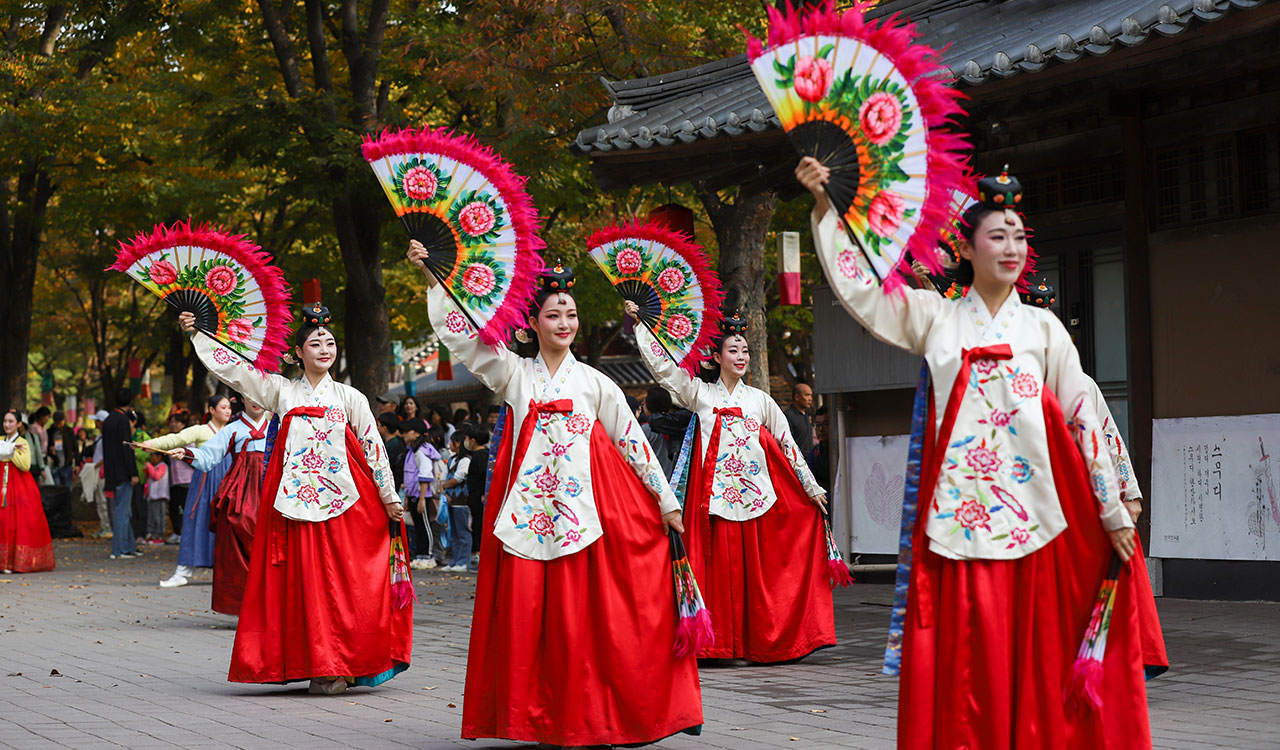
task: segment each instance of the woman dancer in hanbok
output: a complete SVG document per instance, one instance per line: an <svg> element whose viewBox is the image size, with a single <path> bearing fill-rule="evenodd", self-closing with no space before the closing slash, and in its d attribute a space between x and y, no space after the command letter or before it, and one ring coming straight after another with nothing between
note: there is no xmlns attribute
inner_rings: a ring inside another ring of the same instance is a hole
<svg viewBox="0 0 1280 750"><path fill-rule="evenodd" d="M194 467L188 491L180 540L177 566L174 573L159 584L163 589L187 585L196 568L210 568L214 566L215 538L211 524L211 501L231 464L230 458L224 457L217 462ZM185 450L192 446L199 448L214 437L217 432L225 427L232 415L232 402L227 396L214 394L208 401L209 422L185 428L179 432L150 439L141 444L146 447L166 451L181 459L185 457Z"/></svg>
<svg viewBox="0 0 1280 750"><path fill-rule="evenodd" d="M679 406L698 413L700 427L693 454L684 517L690 563L712 617L715 642L697 654L701 658L744 659L758 663L794 660L836 643L823 512L827 498L792 437L784 413L769 395L742 382L750 360L745 321L736 316L723 320L714 355L720 376L713 385L692 377L665 355L646 326L636 325L637 344L648 370ZM624 311L635 318L639 307L627 300Z"/></svg>
<svg viewBox="0 0 1280 750"><path fill-rule="evenodd" d="M239 416L217 432L211 440L195 450L185 449L184 457L200 472L211 472L229 457L231 462L210 503L210 527L214 534L212 609L223 614L238 615L243 597L259 507L264 469L263 453L271 415L261 406L247 398L243 400L244 409Z"/></svg>
<svg viewBox="0 0 1280 750"><path fill-rule="evenodd" d="M54 553L50 532L38 487L30 471L32 448L28 438L20 433L21 415L16 411L7 411L3 418L3 435L0 439L0 571L6 574L48 571L55 568Z"/></svg>
<svg viewBox="0 0 1280 750"><path fill-rule="evenodd" d="M332 381L328 373L337 356L336 342L328 327L329 311L318 304L304 308L303 322L295 336L295 352L305 374L294 381L258 369L207 335L193 336L195 350L210 372L251 401L283 416L265 474L261 496L268 503L260 509L229 673L232 682L276 683L310 679L309 693L338 694L351 685L377 686L409 667L412 631L412 584L408 577L401 503L396 493L383 444L366 398L352 387ZM194 332L194 316L184 312L179 318L183 331Z"/></svg>
<svg viewBox="0 0 1280 750"><path fill-rule="evenodd" d="M886 295L826 199L827 168L807 157L796 168L796 177L815 197L812 235L827 277L847 310L878 339L925 357L931 378L902 657L898 738L899 748L973 748L1151 747L1143 673L1136 564L1122 567L1099 678L1105 709L1064 698L1073 679L1073 666L1113 553L1128 563L1136 549L1134 523L1120 496L1116 474L1076 349L1061 322L1050 312L1022 304L1014 290L1028 256L1022 219L1011 210L1021 198L1018 182L1006 174L979 182L979 202L963 215L958 283L973 285L964 298L950 301L929 290L906 290L900 295Z"/></svg>
<svg viewBox="0 0 1280 750"><path fill-rule="evenodd" d="M667 529L682 531L679 505L620 389L602 373L576 360L570 350L579 326L571 272L559 266L543 275L528 321L538 339L539 353L534 359L521 358L504 347L485 345L430 275L428 305L433 328L450 352L511 407L510 424L497 455L487 503L497 511L486 515L469 655L462 725L463 738L493 737L566 746L649 743L679 732L698 734L703 720L696 660L673 655L678 620ZM428 251L413 241L407 257L422 266Z"/></svg>

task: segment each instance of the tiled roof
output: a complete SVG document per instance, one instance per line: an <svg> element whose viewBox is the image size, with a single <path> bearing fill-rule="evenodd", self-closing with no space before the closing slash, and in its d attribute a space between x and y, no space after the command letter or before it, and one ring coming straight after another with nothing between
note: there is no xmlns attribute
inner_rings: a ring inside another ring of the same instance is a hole
<svg viewBox="0 0 1280 750"><path fill-rule="evenodd" d="M872 10L872 15L900 14L916 22L922 42L944 50L942 60L961 83L972 85L1042 69L1054 62L1073 62L1087 56L1104 55L1119 46L1135 46L1152 37L1180 34L1196 21L1216 21L1232 10L1246 10L1262 4L1267 0L1061 0L891 0ZM724 136L733 137L779 130L781 125L755 80L744 55L656 77L604 83L614 101L607 123L582 130L570 147L577 154L592 154L675 145Z"/></svg>

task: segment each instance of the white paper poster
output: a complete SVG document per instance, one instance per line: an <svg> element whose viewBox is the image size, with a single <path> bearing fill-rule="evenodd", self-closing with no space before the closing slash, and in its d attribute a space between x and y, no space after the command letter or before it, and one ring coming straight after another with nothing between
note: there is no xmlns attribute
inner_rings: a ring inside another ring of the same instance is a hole
<svg viewBox="0 0 1280 750"><path fill-rule="evenodd" d="M1280 451L1280 414L1159 420L1153 422L1153 455L1151 499L1151 554L1156 557L1200 559L1280 560L1280 466L1275 455Z"/></svg>
<svg viewBox="0 0 1280 750"><path fill-rule="evenodd" d="M851 510L851 535L850 552L868 554L897 554L898 550L906 465L909 442L908 434L882 437L862 437L846 438L846 453L849 457L848 486Z"/></svg>

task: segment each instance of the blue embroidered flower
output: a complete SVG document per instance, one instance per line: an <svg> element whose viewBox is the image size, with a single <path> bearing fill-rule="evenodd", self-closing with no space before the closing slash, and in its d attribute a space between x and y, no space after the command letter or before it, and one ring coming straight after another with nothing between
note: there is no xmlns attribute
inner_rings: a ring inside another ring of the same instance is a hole
<svg viewBox="0 0 1280 750"><path fill-rule="evenodd" d="M580 495L582 491L582 488L579 482L575 478L571 478L564 484L564 492L571 497L576 497Z"/></svg>
<svg viewBox="0 0 1280 750"><path fill-rule="evenodd" d="M1011 477L1019 483L1024 483L1028 481L1032 478L1034 471L1027 459L1021 456L1015 456L1010 472Z"/></svg>
<svg viewBox="0 0 1280 750"><path fill-rule="evenodd" d="M335 474L340 472L342 468L341 462L335 457L331 459L327 466L328 472ZM376 478L381 473L381 469L374 473Z"/></svg>
<svg viewBox="0 0 1280 750"><path fill-rule="evenodd" d="M1127 482L1131 479L1131 472L1128 463L1120 463L1118 466L1118 472L1121 479Z"/></svg>

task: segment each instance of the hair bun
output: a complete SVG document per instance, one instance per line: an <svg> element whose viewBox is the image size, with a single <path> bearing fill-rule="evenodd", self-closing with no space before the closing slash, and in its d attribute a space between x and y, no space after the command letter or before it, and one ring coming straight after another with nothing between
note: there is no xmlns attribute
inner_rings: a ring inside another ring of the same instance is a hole
<svg viewBox="0 0 1280 750"><path fill-rule="evenodd" d="M1002 172L999 176L988 176L978 181L978 200L984 205L994 210L1015 209L1023 198L1023 189L1019 180L1009 174L1009 167L1006 163Z"/></svg>
<svg viewBox="0 0 1280 750"><path fill-rule="evenodd" d="M329 309L321 303L315 302L304 306L302 310L302 327L313 327L326 326L331 322L331 317Z"/></svg>
<svg viewBox="0 0 1280 750"><path fill-rule="evenodd" d="M720 323L721 333L723 337L734 335L738 335L745 336L748 326L748 322L742 318L739 312L735 311L732 316L725 316Z"/></svg>
<svg viewBox="0 0 1280 750"><path fill-rule="evenodd" d="M542 290L548 292L565 292L572 288L575 282L574 272L572 268L564 266L559 260L554 267L544 271L539 278Z"/></svg>

